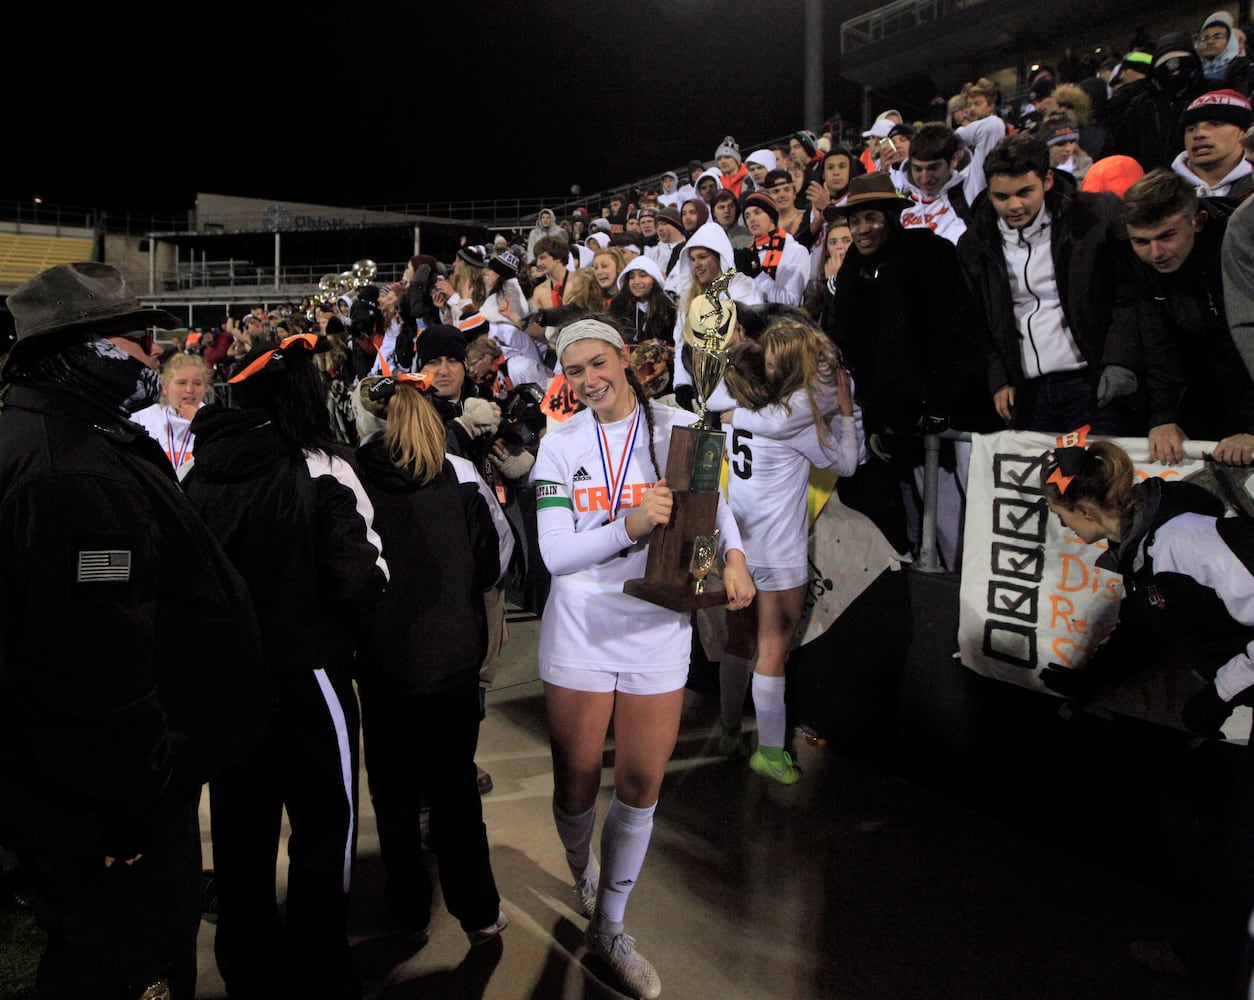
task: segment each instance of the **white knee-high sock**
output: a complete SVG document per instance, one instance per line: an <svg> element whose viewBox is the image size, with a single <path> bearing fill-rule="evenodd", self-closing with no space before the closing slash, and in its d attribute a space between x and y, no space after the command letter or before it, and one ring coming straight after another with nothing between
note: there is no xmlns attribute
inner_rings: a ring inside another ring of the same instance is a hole
<svg viewBox="0 0 1254 1000"><path fill-rule="evenodd" d="M651 837L656 804L645 808L630 807L613 796L603 827L601 840L602 864L597 902L596 927L600 933L614 934L621 933L627 899L639 876Z"/></svg>
<svg viewBox="0 0 1254 1000"><path fill-rule="evenodd" d="M750 660L745 657L731 655L725 652L721 658L719 671L720 687L721 722L725 728L734 730L740 727L744 709L745 696L749 686L751 671Z"/></svg>
<svg viewBox="0 0 1254 1000"><path fill-rule="evenodd" d="M554 799L552 809L559 837L565 849L566 859L573 876L577 879L582 877L590 861L590 847L596 816L596 806L577 816L571 816L562 811Z"/></svg>
<svg viewBox="0 0 1254 1000"><path fill-rule="evenodd" d="M758 745L764 747L783 748L785 736L785 678L764 675L754 672L752 680L753 698L758 730Z"/></svg>

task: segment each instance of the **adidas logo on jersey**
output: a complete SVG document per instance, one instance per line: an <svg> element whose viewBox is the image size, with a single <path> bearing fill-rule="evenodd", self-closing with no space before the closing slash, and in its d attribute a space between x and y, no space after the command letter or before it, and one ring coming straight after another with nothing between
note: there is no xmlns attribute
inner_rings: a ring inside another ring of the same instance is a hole
<svg viewBox="0 0 1254 1000"><path fill-rule="evenodd" d="M581 466L574 474L572 478L572 482L583 482L590 481L591 478L584 467Z"/></svg>

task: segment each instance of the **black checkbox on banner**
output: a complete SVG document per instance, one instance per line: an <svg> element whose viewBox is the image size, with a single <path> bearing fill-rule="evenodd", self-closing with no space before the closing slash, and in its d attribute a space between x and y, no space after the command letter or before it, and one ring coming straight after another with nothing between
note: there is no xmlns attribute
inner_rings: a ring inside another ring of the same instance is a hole
<svg viewBox="0 0 1254 1000"><path fill-rule="evenodd" d="M1031 502L1009 498L997 498L993 504L993 534L1034 542L1043 542L1045 538L1048 510L1046 503L1042 500Z"/></svg>
<svg viewBox="0 0 1254 1000"><path fill-rule="evenodd" d="M1048 457L1047 453L1035 456L1016 454L997 454L993 456L994 486L999 489L1010 490L1022 493L1041 494L1040 477Z"/></svg>
<svg viewBox="0 0 1254 1000"><path fill-rule="evenodd" d="M1019 625L1012 622L990 620L985 622L983 650L985 656L1012 666L1033 669L1036 665L1036 631L1034 626Z"/></svg>
<svg viewBox="0 0 1254 1000"><path fill-rule="evenodd" d="M996 576L1038 582L1042 580L1045 561L1043 547L1029 547L1000 542L993 542L990 549L991 575Z"/></svg>
<svg viewBox="0 0 1254 1000"><path fill-rule="evenodd" d="M993 580L989 582L987 609L990 614L1035 622L1037 617L1038 595L1038 588L1003 581Z"/></svg>

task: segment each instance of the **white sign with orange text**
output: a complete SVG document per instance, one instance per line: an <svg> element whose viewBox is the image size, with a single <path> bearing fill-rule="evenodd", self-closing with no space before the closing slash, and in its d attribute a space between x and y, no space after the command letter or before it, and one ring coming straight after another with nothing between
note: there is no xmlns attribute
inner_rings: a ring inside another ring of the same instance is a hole
<svg viewBox="0 0 1254 1000"><path fill-rule="evenodd" d="M1086 544L1051 516L1040 486L1042 472L1058 439L1045 434L1009 431L991 435L972 435L959 613L959 654L962 664L985 676L1045 691L1038 674L1045 667L1080 668L1116 625L1123 588L1121 577L1094 565L1107 543ZM1096 700L1102 708L1178 727L1182 703L1202 683L1191 672L1159 666L1140 672ZM1115 439L1131 456L1137 478L1189 479L1212 487L1209 464L1196 457L1169 466L1150 462L1145 439ZM1249 710L1238 710L1224 730L1249 732Z"/></svg>

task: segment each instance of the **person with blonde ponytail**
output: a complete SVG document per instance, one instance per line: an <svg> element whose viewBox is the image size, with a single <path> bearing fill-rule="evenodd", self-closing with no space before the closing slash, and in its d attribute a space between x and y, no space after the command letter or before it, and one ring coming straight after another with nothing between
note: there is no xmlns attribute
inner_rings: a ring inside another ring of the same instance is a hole
<svg viewBox="0 0 1254 1000"><path fill-rule="evenodd" d="M386 879L385 897L392 917L403 930L426 939L434 890L423 863L420 811L424 802L430 807L429 828L445 904L474 946L496 938L507 925L492 871L475 764L480 719L479 670L488 644L483 593L501 580L513 551L513 536L495 498L469 461L445 452L445 425L429 397L436 381L430 372L402 373L364 379L357 389L358 423L365 433L356 454L363 486L375 509L375 526L393 570L388 588L369 611L366 639L358 657L358 679L368 783L375 812Z"/></svg>
<svg viewBox="0 0 1254 1000"><path fill-rule="evenodd" d="M691 421L686 411L649 402L631 370L629 355L618 328L599 318L583 318L561 328L555 347L570 389L585 408L543 436L532 475L536 491L539 546L553 583L541 624L538 661L544 688L554 772L553 813L581 907L590 920L585 938L592 953L605 961L631 995L651 999L661 992L660 978L624 929L625 906L643 865L666 764L677 739L692 642L691 615L649 603L623 592L625 581L644 576L649 536L669 520L674 500L663 476L672 428ZM755 594L733 516L721 500L716 514L728 608L746 607ZM591 848L606 735L612 720L615 737L614 790L603 825L600 868Z"/></svg>

